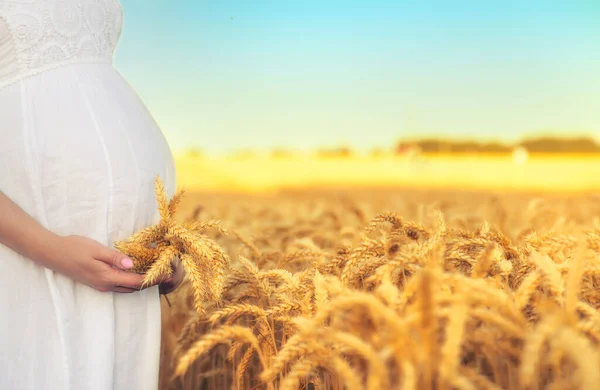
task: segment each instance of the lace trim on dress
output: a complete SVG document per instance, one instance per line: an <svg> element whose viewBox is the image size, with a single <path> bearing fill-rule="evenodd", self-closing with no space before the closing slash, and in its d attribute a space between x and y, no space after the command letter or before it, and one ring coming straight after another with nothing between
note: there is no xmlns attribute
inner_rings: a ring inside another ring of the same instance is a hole
<svg viewBox="0 0 600 390"><path fill-rule="evenodd" d="M74 63L112 63L112 58L122 30L122 6L118 0L0 0L0 24L4 21L0 28L0 88L4 87L47 70Z"/></svg>

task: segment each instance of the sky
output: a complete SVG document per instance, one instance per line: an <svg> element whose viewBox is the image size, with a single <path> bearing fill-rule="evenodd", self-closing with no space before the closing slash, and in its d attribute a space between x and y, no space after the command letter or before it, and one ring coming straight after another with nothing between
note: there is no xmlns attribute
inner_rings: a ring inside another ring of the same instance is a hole
<svg viewBox="0 0 600 390"><path fill-rule="evenodd" d="M580 134L600 137L600 0L576 1L506 1L276 0L271 1L225 0L121 0L124 11L124 27L113 63L135 89L161 127L174 152L190 149L216 154L249 149L262 150L281 148L303 151L323 147L349 146L361 152L376 147L391 147L402 139L434 136L514 142L524 137L545 134Z"/></svg>

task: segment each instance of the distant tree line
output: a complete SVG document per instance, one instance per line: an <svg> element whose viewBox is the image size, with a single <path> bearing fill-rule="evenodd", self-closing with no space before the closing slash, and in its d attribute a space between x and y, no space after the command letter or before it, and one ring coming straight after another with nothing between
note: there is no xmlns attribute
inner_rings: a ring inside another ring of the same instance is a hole
<svg viewBox="0 0 600 390"><path fill-rule="evenodd" d="M417 148L424 153L496 153L501 154L510 153L517 147L523 147L530 153L600 153L600 144L596 143L593 139L586 137L569 138L539 137L524 140L514 144L506 144L495 142L457 141L438 139L425 139L410 141L405 141L398 143L395 149L396 153L402 153L413 148Z"/></svg>
<svg viewBox="0 0 600 390"><path fill-rule="evenodd" d="M322 148L316 151L317 156L326 158L349 157L353 155L353 152L351 148L346 146L340 146L342 147L326 148Z"/></svg>
<svg viewBox="0 0 600 390"><path fill-rule="evenodd" d="M397 143L392 149L393 154L403 154L417 151L428 154L444 153L467 154L477 153L494 154L511 154L518 146L526 149L528 153L543 153L554 154L567 153L590 154L600 153L600 145L590 137L559 138L547 136L527 139L513 144L494 142L460 141L437 138L431 138L411 140L405 140ZM323 158L338 158L350 157L355 154L353 149L347 146L320 148L316 150L316 155ZM294 151L283 148L274 148L270 153L273 158L286 158L294 155ZM250 150L240 150L232 155L238 159L251 158L255 153ZM385 147L372 149L370 156L379 157L390 153L390 149ZM201 158L204 154L200 149L189 149L187 153L188 157Z"/></svg>

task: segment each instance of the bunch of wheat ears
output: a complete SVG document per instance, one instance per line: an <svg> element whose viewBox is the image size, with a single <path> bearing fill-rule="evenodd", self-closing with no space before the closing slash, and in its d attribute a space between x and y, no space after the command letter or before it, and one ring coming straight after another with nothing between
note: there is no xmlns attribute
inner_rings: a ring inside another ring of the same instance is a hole
<svg viewBox="0 0 600 390"><path fill-rule="evenodd" d="M600 230L590 230L583 241L551 232L545 235L524 230L519 246L485 222L472 231L448 227L441 213L428 229L416 222L407 222L393 213L380 213L369 222L358 208L350 209L357 219L366 222L361 232L351 232L333 212L323 209L285 226L274 225L252 240L235 233L241 249L230 259L207 231L218 223L190 221L178 224L174 216L181 192L168 202L161 182L157 178L156 189L161 220L157 225L139 232L117 247L135 260L136 271L145 273L148 281L169 275L172 259L180 258L187 272L187 283L181 288L178 305L187 321L178 331L177 348L173 351L174 375L169 388L188 389L418 389L593 389L600 387L600 292ZM263 218L277 220L277 214L290 211L264 209ZM316 228L328 225L336 237ZM274 243L267 238L268 234L280 238ZM312 229L320 234L305 234Z"/></svg>
<svg viewBox="0 0 600 390"><path fill-rule="evenodd" d="M156 281L165 279L170 276L179 260L183 266L192 287L195 307L198 312L203 312L205 302L219 300L229 259L216 242L205 235L205 231L211 228L218 228L221 233L227 234L226 230L219 227L217 221L202 222L193 221L182 224L177 223L174 216L184 191L178 192L169 202L162 182L158 176L155 180L155 188L160 219L159 223L139 231L125 241L115 243L115 248L130 257L134 263L133 272L145 274L144 285L152 284Z"/></svg>

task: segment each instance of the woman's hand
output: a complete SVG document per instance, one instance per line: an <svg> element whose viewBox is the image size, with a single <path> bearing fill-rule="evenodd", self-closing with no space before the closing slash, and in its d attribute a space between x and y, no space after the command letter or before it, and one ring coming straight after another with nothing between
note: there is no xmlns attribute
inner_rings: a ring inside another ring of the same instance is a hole
<svg viewBox="0 0 600 390"><path fill-rule="evenodd" d="M166 295L176 290L181 284L185 276L185 272L180 260L175 263L176 264L172 264L172 268L173 272L171 276L167 279L159 283L159 293L165 295Z"/></svg>
<svg viewBox="0 0 600 390"><path fill-rule="evenodd" d="M101 292L110 292L129 293L141 290L144 276L125 271L133 267L132 260L117 250L109 248L90 238L74 235L69 236L58 236L49 246L48 255L44 257L40 263L45 266L93 288ZM146 288L151 286L143 286Z"/></svg>
<svg viewBox="0 0 600 390"><path fill-rule="evenodd" d="M30 259L40 265L68 276L99 291L106 292L110 291L128 293L140 290L144 276L126 272L133 265L125 255L113 249L107 247L94 240L85 237L72 235L68 236L61 236L54 233L45 228L1 191L0 192L0 243Z"/></svg>

